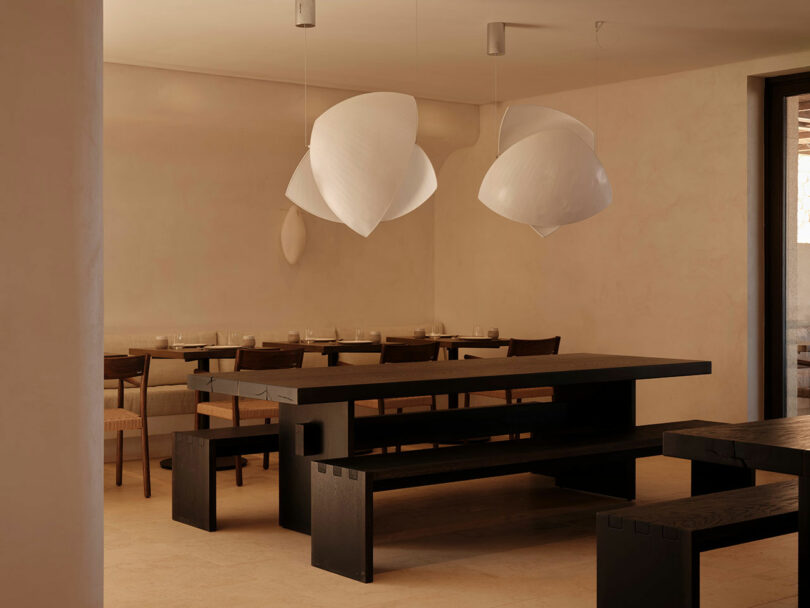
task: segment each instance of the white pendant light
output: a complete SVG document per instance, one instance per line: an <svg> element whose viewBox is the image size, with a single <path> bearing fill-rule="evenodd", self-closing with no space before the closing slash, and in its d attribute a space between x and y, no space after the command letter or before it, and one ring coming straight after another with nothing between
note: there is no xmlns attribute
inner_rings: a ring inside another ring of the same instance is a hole
<svg viewBox="0 0 810 608"><path fill-rule="evenodd" d="M479 192L479 200L492 210L506 218L530 225L535 232L544 237L556 231L560 226L584 220L606 208L612 200L612 190L605 171L594 151L595 139L592 130L570 115L551 108L527 104L508 107L501 121L498 143L498 156L483 179ZM505 28L490 27L497 24L488 24L488 55L502 55L505 50Z"/></svg>
<svg viewBox="0 0 810 608"><path fill-rule="evenodd" d="M363 236L368 236L383 218L403 185L415 143L418 117L415 99L409 95L379 92L355 96L332 107L319 117L313 125L310 147L310 155L313 177L324 200L337 217L350 228Z"/></svg>
<svg viewBox="0 0 810 608"><path fill-rule="evenodd" d="M415 144L418 124L417 101L410 95L387 92L376 92L354 96L333 106L316 119L313 125L309 147L292 176L285 195L303 209L323 219L342 223L366 238L380 222L396 219L414 210L427 200L438 187L435 172L424 150ZM314 0L296 0L296 26L314 27ZM306 103L306 64L305 60L305 107ZM306 113L305 109L305 140L306 144Z"/></svg>
<svg viewBox="0 0 810 608"><path fill-rule="evenodd" d="M553 129L532 134L509 147L492 165L485 176L479 192L479 198L487 207L509 219L538 227L541 234L551 228L584 220L605 208L611 202L611 189L604 169L594 153L583 141L569 130Z"/></svg>
<svg viewBox="0 0 810 608"><path fill-rule="evenodd" d="M296 264L303 253L306 243L306 227L299 209L295 206L292 206L287 213L283 222L281 232L281 245L283 254L288 263L292 265Z"/></svg>

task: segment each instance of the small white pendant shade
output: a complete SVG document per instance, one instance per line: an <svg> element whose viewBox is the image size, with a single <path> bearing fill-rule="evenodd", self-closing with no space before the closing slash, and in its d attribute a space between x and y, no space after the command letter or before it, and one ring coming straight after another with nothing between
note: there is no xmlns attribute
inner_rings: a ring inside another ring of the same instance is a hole
<svg viewBox="0 0 810 608"><path fill-rule="evenodd" d="M416 209L432 195L437 188L437 180L435 172L429 159L426 154L420 146L414 144L407 174L394 202L383 217L383 222L399 218Z"/></svg>
<svg viewBox="0 0 810 608"><path fill-rule="evenodd" d="M479 191L479 199L492 210L509 219L530 225L546 232L553 227L583 220L603 210L611 202L612 192L605 171L595 154L578 136L568 130L555 129L536 133L522 139L508 148L494 162L485 176Z"/></svg>
<svg viewBox="0 0 810 608"><path fill-rule="evenodd" d="M314 123L310 148L310 159L314 180L323 199L338 218L353 230L363 236L368 236L383 218L395 200L409 168L417 131L418 117L415 99L409 95L379 92L355 96L335 105L319 117Z"/></svg>
<svg viewBox="0 0 810 608"><path fill-rule="evenodd" d="M299 209L295 206L291 206L284 219L281 230L281 245L283 254L288 263L292 265L296 264L303 253L306 243L306 227Z"/></svg>
<svg viewBox="0 0 810 608"><path fill-rule="evenodd" d="M307 151L299 163L289 183L285 194L287 198L306 211L322 219L340 223L341 221L331 210L322 197L312 174L309 151Z"/></svg>
<svg viewBox="0 0 810 608"><path fill-rule="evenodd" d="M553 233L562 225L584 220L607 207L612 199L612 191L604 169L594 152L594 134L587 126L569 115L554 109L535 105L517 105L508 107L501 121L498 146L499 155L486 174L479 191L479 199L492 210L508 219L529 224L536 233L544 237Z"/></svg>
<svg viewBox="0 0 810 608"><path fill-rule="evenodd" d="M501 154L512 145L528 136L541 131L556 129L567 129L579 137L593 150L595 141L593 133L591 129L573 117L563 112L547 107L526 104L509 106L503 116L500 127L498 153Z"/></svg>

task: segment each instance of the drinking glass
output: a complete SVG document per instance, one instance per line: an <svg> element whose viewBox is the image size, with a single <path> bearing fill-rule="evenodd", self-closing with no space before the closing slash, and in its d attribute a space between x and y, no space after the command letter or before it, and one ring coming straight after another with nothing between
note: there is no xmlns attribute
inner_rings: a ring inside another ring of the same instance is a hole
<svg viewBox="0 0 810 608"><path fill-rule="evenodd" d="M305 331L305 342L310 343L313 341L313 329L311 328L306 328Z"/></svg>
<svg viewBox="0 0 810 608"><path fill-rule="evenodd" d="M178 346L182 345L184 343L185 337L184 333L180 330L179 330L174 334L173 339L173 346L177 347Z"/></svg>
<svg viewBox="0 0 810 608"><path fill-rule="evenodd" d="M355 340L363 340L364 338L364 332L362 328L358 326L355 330Z"/></svg>
<svg viewBox="0 0 810 608"><path fill-rule="evenodd" d="M441 322L436 320L433 321L431 332L431 336L435 337L441 335L443 332L443 327Z"/></svg>
<svg viewBox="0 0 810 608"><path fill-rule="evenodd" d="M475 325L473 329L473 334L471 334L475 337L482 337L483 333L482 329L480 325Z"/></svg>

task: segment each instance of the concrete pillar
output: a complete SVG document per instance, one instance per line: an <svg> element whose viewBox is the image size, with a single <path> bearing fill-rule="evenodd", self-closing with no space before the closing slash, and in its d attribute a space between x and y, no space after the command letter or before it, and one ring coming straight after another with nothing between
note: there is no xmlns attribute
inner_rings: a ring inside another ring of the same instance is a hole
<svg viewBox="0 0 810 608"><path fill-rule="evenodd" d="M102 339L101 98L102 24L101 0L8 0L0 3L0 468L0 604L11 607L93 608L102 605L103 548L102 439Z"/></svg>

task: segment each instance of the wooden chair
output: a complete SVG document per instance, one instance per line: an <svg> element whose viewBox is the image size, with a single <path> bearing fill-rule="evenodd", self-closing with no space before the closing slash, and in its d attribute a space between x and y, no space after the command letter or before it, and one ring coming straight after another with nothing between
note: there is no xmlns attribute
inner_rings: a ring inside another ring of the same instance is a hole
<svg viewBox="0 0 810 608"><path fill-rule="evenodd" d="M104 409L104 431L117 431L116 464L116 486L122 486L123 434L125 430L141 430L144 495L148 499L151 495L151 488L149 454L147 420L147 392L150 358L147 354L140 356L120 356L104 358L104 380L117 380L117 408ZM124 409L124 382L140 387L140 409L138 413Z"/></svg>
<svg viewBox="0 0 810 608"><path fill-rule="evenodd" d="M419 340L414 339L407 342L387 342L382 345L380 360L380 364L431 361L437 361L439 351L439 343L431 340ZM370 400L360 400L355 402L356 406L377 410L379 415L383 415L392 410L396 410L396 414L401 414L404 409L419 407L429 407L431 411L436 409L436 395L404 397ZM396 445L396 452L401 451L401 445ZM383 453L387 453L387 447L382 447Z"/></svg>
<svg viewBox="0 0 810 608"><path fill-rule="evenodd" d="M211 416L231 421L233 427L239 427L242 420L253 419L264 419L264 423L270 423L272 418L278 418L279 414L278 402L247 398L233 397L228 401L201 401L197 392L197 404L195 420L195 430L199 429L201 416ZM270 349L259 349L239 348L236 353L234 371L281 369L302 367L304 350L300 348ZM235 460L236 482L238 486L242 486L242 462L241 455L236 455ZM263 454L263 469L269 468L269 452Z"/></svg>
<svg viewBox="0 0 810 608"><path fill-rule="evenodd" d="M557 355L561 339L559 335L552 338L533 340L510 339L507 357L519 356L552 355ZM553 387L537 387L531 388L496 390L477 392L473 394L505 400L507 405L511 405L514 401L519 404L525 399L548 398L553 398L554 392ZM464 400L464 408L470 407L470 393L465 393ZM473 359L477 357L465 354L465 359ZM519 435L509 437L516 440Z"/></svg>

